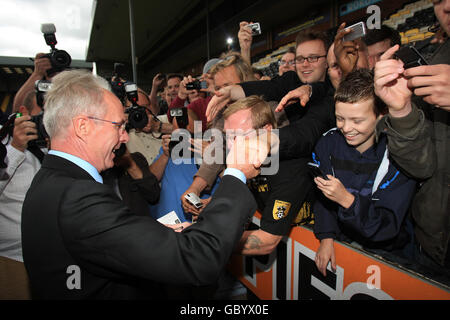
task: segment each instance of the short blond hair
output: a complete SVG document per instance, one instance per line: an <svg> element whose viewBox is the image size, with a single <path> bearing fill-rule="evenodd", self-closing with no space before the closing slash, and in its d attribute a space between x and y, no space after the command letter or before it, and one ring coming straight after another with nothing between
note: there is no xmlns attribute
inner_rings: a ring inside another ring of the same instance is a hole
<svg viewBox="0 0 450 320"><path fill-rule="evenodd" d="M254 129L258 129L262 128L266 125L271 124L272 128L276 128L276 120L272 110L268 103L258 96L254 95L238 100L232 104L227 107L223 113L224 121L233 114L241 110L249 109L251 113L251 117Z"/></svg>
<svg viewBox="0 0 450 320"><path fill-rule="evenodd" d="M252 68L246 60L244 60L240 53L236 52L228 52L221 55L220 61L213 66L210 71L211 76L213 77L220 71L230 66L234 66L237 74L241 82L251 81L255 81L256 79L254 76Z"/></svg>

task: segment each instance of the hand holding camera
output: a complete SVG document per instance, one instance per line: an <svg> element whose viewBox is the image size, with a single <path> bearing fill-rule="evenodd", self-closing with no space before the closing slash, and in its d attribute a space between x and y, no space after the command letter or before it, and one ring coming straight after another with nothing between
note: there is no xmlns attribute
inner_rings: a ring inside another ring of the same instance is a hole
<svg viewBox="0 0 450 320"><path fill-rule="evenodd" d="M23 115L16 118L14 122L13 138L11 142L11 146L22 152L23 152L27 149L29 141L37 139L38 137L36 126L36 124L31 120L31 116L27 115Z"/></svg>
<svg viewBox="0 0 450 320"><path fill-rule="evenodd" d="M51 69L52 67L50 60L45 58L45 54L43 53L39 53L35 55L34 64L34 69L33 73L38 77L36 78L42 79L46 77L47 75L47 71Z"/></svg>
<svg viewBox="0 0 450 320"><path fill-rule="evenodd" d="M358 63L358 60L364 58L364 54L360 53L360 43L359 45L360 38L364 36L366 32L365 27L363 22L358 23L347 28L345 28L345 22L338 27L336 36L334 40L334 52L338 63L344 75L346 75L355 69Z"/></svg>

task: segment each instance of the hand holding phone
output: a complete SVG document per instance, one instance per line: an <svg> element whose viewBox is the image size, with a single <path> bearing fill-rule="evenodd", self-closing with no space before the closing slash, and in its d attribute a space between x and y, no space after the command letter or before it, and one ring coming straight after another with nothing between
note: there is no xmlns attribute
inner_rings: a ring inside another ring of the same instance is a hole
<svg viewBox="0 0 450 320"><path fill-rule="evenodd" d="M187 201L191 204L197 209L199 209L203 207L203 202L202 204L201 200L195 193L191 192L192 193L189 193L184 196Z"/></svg>
<svg viewBox="0 0 450 320"><path fill-rule="evenodd" d="M312 173L314 177L318 177L318 176L326 180L330 180L329 179L325 173L321 170L318 164L310 162L307 163L307 164L309 168L310 168Z"/></svg>
<svg viewBox="0 0 450 320"><path fill-rule="evenodd" d="M352 31L351 32L343 36L343 42L356 40L357 39L362 37L366 35L366 30L364 22L359 22L346 28L343 30L347 30L349 29Z"/></svg>
<svg viewBox="0 0 450 320"><path fill-rule="evenodd" d="M401 60L404 64L404 69L407 69L423 65L428 65L428 63L424 57L419 53L415 47L411 46L402 46L395 54L396 58Z"/></svg>

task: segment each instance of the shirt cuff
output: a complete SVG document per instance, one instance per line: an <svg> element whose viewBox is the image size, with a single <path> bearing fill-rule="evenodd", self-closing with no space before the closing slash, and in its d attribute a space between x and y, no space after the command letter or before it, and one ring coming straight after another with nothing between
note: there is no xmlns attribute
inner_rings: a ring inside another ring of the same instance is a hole
<svg viewBox="0 0 450 320"><path fill-rule="evenodd" d="M246 183L246 178L243 172L237 169L233 168L226 168L223 175L230 175L235 177L242 181L245 185Z"/></svg>

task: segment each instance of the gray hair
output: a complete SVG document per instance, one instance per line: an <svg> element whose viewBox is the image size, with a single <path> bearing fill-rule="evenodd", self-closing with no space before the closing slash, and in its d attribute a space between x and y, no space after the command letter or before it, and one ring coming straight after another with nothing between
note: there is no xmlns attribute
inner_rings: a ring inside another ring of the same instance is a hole
<svg viewBox="0 0 450 320"><path fill-rule="evenodd" d="M51 89L45 94L44 115L43 120L45 128L51 138L60 134L65 134L67 129L70 125L73 118L81 114L85 114L90 116L101 117L105 115L107 110L103 97L105 89L110 91L110 84L104 79L94 75L88 70L72 70L61 72L52 79L52 84Z"/></svg>

